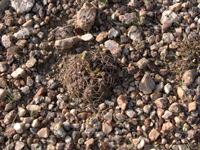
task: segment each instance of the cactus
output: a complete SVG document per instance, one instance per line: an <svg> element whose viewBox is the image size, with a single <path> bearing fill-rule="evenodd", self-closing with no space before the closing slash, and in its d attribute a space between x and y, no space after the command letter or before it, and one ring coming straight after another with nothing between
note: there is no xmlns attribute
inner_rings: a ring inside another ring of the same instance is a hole
<svg viewBox="0 0 200 150"><path fill-rule="evenodd" d="M81 55L80 58L77 58L73 60L68 63L64 62L68 65L64 68L64 72L61 74L60 79L61 82L67 90L71 97L80 97L82 96L84 99L91 100L99 100L110 95L111 90L116 80L116 74L118 71L117 61L112 57L112 55L104 53L99 53L101 52L96 53L84 51Z"/></svg>

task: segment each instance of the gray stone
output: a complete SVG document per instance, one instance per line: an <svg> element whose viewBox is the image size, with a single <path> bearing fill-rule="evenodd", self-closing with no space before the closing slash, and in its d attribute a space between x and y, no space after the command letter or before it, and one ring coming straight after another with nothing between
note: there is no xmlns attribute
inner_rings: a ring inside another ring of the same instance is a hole
<svg viewBox="0 0 200 150"><path fill-rule="evenodd" d="M142 32L138 29L139 28L135 26L131 26L128 32L128 36L134 41L139 42L137 43L141 43L142 39L143 40L142 36Z"/></svg>
<svg viewBox="0 0 200 150"><path fill-rule="evenodd" d="M9 4L10 1L8 0L1 0L0 3L0 12L2 12L6 9Z"/></svg>
<svg viewBox="0 0 200 150"><path fill-rule="evenodd" d="M36 0L11 0L11 6L18 12L16 13L20 13L29 12L34 5L35 1Z"/></svg>
<svg viewBox="0 0 200 150"><path fill-rule="evenodd" d="M29 59L26 63L26 67L30 68L34 66L36 64L37 60L34 58Z"/></svg>
<svg viewBox="0 0 200 150"><path fill-rule="evenodd" d="M164 33L162 37L162 39L166 44L170 44L173 40L174 41L175 38L174 37L172 33Z"/></svg>
<svg viewBox="0 0 200 150"><path fill-rule="evenodd" d="M54 45L56 48L57 49L63 50L72 48L72 47L80 41L80 37L79 39L77 36L74 36L74 37L62 39L61 40L57 40L55 41L55 45Z"/></svg>
<svg viewBox="0 0 200 150"><path fill-rule="evenodd" d="M12 46L13 46L12 37L9 35L3 35L1 39L1 41L2 45L6 48L8 48Z"/></svg>
<svg viewBox="0 0 200 150"><path fill-rule="evenodd" d="M111 39L115 38L119 36L120 32L114 28L111 28L108 33L108 38Z"/></svg>
<svg viewBox="0 0 200 150"><path fill-rule="evenodd" d="M141 91L145 94L151 94L153 89L155 89L155 83L149 74L145 74L142 79L139 85L139 87L140 91Z"/></svg>
<svg viewBox="0 0 200 150"><path fill-rule="evenodd" d="M15 111L13 110L9 112L4 118L4 123L6 124L10 124L14 119L16 115Z"/></svg>
<svg viewBox="0 0 200 150"><path fill-rule="evenodd" d="M7 97L8 93L6 90L0 88L0 100L3 100Z"/></svg>
<svg viewBox="0 0 200 150"><path fill-rule="evenodd" d="M78 26L82 29L88 31L91 29L95 21L96 15L96 9L92 4L88 3L84 3L84 4L80 10L78 11L77 16L77 26Z"/></svg>
<svg viewBox="0 0 200 150"><path fill-rule="evenodd" d="M10 102L8 103L7 103L4 110L8 112L13 109L13 106L11 102Z"/></svg>
<svg viewBox="0 0 200 150"><path fill-rule="evenodd" d="M11 76L16 79L24 76L26 72L25 71L25 70L19 67L20 68L18 68L14 71L11 73Z"/></svg>
<svg viewBox="0 0 200 150"><path fill-rule="evenodd" d="M21 40L22 39L28 39L30 35L30 32L28 28L24 28L20 30L16 33L14 35L16 38Z"/></svg>
<svg viewBox="0 0 200 150"><path fill-rule="evenodd" d="M53 133L59 138L64 138L66 135L67 134L64 129L62 123L54 123L50 128Z"/></svg>
<svg viewBox="0 0 200 150"><path fill-rule="evenodd" d="M25 87L21 87L21 89L22 93L27 94L31 93L30 92L29 86L23 86Z"/></svg>
<svg viewBox="0 0 200 150"><path fill-rule="evenodd" d="M119 106L122 110L125 110L126 108L127 103L128 105L128 100L127 96L121 95L117 98L117 102Z"/></svg>

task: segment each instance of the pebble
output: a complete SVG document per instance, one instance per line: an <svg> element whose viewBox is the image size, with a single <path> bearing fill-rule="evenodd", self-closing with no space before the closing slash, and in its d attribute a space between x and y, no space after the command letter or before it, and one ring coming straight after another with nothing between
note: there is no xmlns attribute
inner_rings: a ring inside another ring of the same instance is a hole
<svg viewBox="0 0 200 150"><path fill-rule="evenodd" d="M37 112L39 112L41 110L41 106L37 105L30 105L30 104L26 106L26 109L30 111Z"/></svg>
<svg viewBox="0 0 200 150"><path fill-rule="evenodd" d="M0 89L0 99L3 100L7 97L8 93L7 91L1 88Z"/></svg>
<svg viewBox="0 0 200 150"><path fill-rule="evenodd" d="M172 91L172 87L170 83L168 83L164 86L164 90L166 94L168 94Z"/></svg>
<svg viewBox="0 0 200 150"><path fill-rule="evenodd" d="M14 133L16 133L14 128L13 127L9 127L9 129L8 127L4 133L4 137L5 136L10 139L16 134Z"/></svg>
<svg viewBox="0 0 200 150"><path fill-rule="evenodd" d="M172 33L164 33L162 36L162 41L163 39L164 43L169 44L173 41L174 41L175 38L174 37Z"/></svg>
<svg viewBox="0 0 200 150"><path fill-rule="evenodd" d="M16 115L15 111L13 110L9 112L4 118L4 123L6 124L10 124L14 119Z"/></svg>
<svg viewBox="0 0 200 150"><path fill-rule="evenodd" d="M119 44L113 40L107 40L104 44L107 49L110 50L111 54L117 57L120 57L121 55L122 50Z"/></svg>
<svg viewBox="0 0 200 150"><path fill-rule="evenodd" d="M126 108L127 103L128 105L128 100L127 96L121 95L117 98L117 102L119 106L122 110L125 110Z"/></svg>
<svg viewBox="0 0 200 150"><path fill-rule="evenodd" d="M34 5L35 1L36 0L11 0L11 5L16 12L17 10L18 15L19 14L26 12L29 12Z"/></svg>
<svg viewBox="0 0 200 150"><path fill-rule="evenodd" d="M14 35L17 39L21 40L24 39L28 39L30 35L30 32L28 28L24 28L20 30L16 33L14 33Z"/></svg>
<svg viewBox="0 0 200 150"><path fill-rule="evenodd" d="M59 138L65 138L66 134L67 134L63 128L63 125L60 123L56 123L52 124L52 126L50 128L53 133Z"/></svg>
<svg viewBox="0 0 200 150"><path fill-rule="evenodd" d="M24 76L26 72L25 71L25 70L19 67L20 68L18 68L14 71L11 73L11 76L16 79Z"/></svg>
<svg viewBox="0 0 200 150"><path fill-rule="evenodd" d="M53 45L57 48L55 49L63 50L72 48L72 47L80 41L80 40L81 39L76 36L72 37L59 40L57 40L55 41L55 45Z"/></svg>
<svg viewBox="0 0 200 150"><path fill-rule="evenodd" d="M66 131L69 131L70 129L70 122L66 120L67 121L63 122L63 126Z"/></svg>
<svg viewBox="0 0 200 150"><path fill-rule="evenodd" d="M4 110L7 112L8 112L13 109L13 106L11 102L9 103L7 103Z"/></svg>
<svg viewBox="0 0 200 150"><path fill-rule="evenodd" d="M18 141L17 141L15 145L15 150L22 150L23 149L25 145L24 142Z"/></svg>
<svg viewBox="0 0 200 150"><path fill-rule="evenodd" d="M1 88L5 88L7 86L7 82L6 82L5 78L1 77L0 80L0 86Z"/></svg>
<svg viewBox="0 0 200 150"><path fill-rule="evenodd" d="M175 128L173 124L169 121L165 123L163 123L162 127L162 131L165 132L173 132L173 131Z"/></svg>
<svg viewBox="0 0 200 150"><path fill-rule="evenodd" d="M120 33L119 31L112 27L109 31L108 34L108 38L111 39L118 37Z"/></svg>
<svg viewBox="0 0 200 150"><path fill-rule="evenodd" d="M152 141L156 141L160 135L160 134L157 130L153 128L150 132L149 135L149 139Z"/></svg>
<svg viewBox="0 0 200 150"><path fill-rule="evenodd" d="M131 22L136 22L137 21L137 17L136 13L125 13L124 15L120 15L119 18L119 19L122 23L126 23L127 24Z"/></svg>
<svg viewBox="0 0 200 150"><path fill-rule="evenodd" d="M36 64L37 60L34 58L30 58L26 63L26 67L30 68L34 66Z"/></svg>
<svg viewBox="0 0 200 150"><path fill-rule="evenodd" d="M93 144L94 144L94 139L92 138L90 139L89 139L86 141L85 142L86 147L88 147Z"/></svg>
<svg viewBox="0 0 200 150"><path fill-rule="evenodd" d="M141 43L141 42L143 39L141 31L137 28L139 27L133 26L131 26L128 32L128 36L134 41L139 42L137 43Z"/></svg>
<svg viewBox="0 0 200 150"><path fill-rule="evenodd" d="M151 94L153 90L154 88L155 90L155 83L149 74L145 74L142 79L139 85L139 87L140 91L141 91L145 94Z"/></svg>
<svg viewBox="0 0 200 150"><path fill-rule="evenodd" d="M143 108L144 113L149 114L151 110L152 107L150 103L149 105L145 105Z"/></svg>
<svg viewBox="0 0 200 150"><path fill-rule="evenodd" d="M182 77L183 81L183 85L189 86L193 83L196 73L195 69L191 69L193 70L189 70L185 71Z"/></svg>
<svg viewBox="0 0 200 150"><path fill-rule="evenodd" d="M102 31L104 32L101 32L97 35L96 40L97 42L101 42L100 43L105 41L108 36L108 32Z"/></svg>
<svg viewBox="0 0 200 150"><path fill-rule="evenodd" d="M197 102L195 101L188 103L188 112L192 112L192 111L196 110L197 106Z"/></svg>
<svg viewBox="0 0 200 150"><path fill-rule="evenodd" d="M170 10L167 10L163 12L162 15L160 22L161 22L162 26L162 33L163 33L169 28L172 26L172 23L177 22L178 22L179 18L177 14L174 12Z"/></svg>
<svg viewBox="0 0 200 150"><path fill-rule="evenodd" d="M22 133L24 132L24 123L20 122L22 123L15 123L14 128L16 132L21 134Z"/></svg>
<svg viewBox="0 0 200 150"><path fill-rule="evenodd" d="M46 126L45 128L41 128L37 133L38 136L42 138L48 138L49 134L49 130Z"/></svg>
<svg viewBox="0 0 200 150"><path fill-rule="evenodd" d="M149 63L149 60L145 58L141 58L137 63L137 65L139 69L143 69L146 68Z"/></svg>
<svg viewBox="0 0 200 150"><path fill-rule="evenodd" d="M132 118L137 116L136 112L131 109L129 109L125 111L126 115L130 118Z"/></svg>
<svg viewBox="0 0 200 150"><path fill-rule="evenodd" d="M32 145L31 143L31 150L43 150L43 148L41 144L37 143L33 143Z"/></svg>
<svg viewBox="0 0 200 150"><path fill-rule="evenodd" d="M36 120L35 118L32 122L31 126L34 128L36 128L40 126L40 123L38 117Z"/></svg>
<svg viewBox="0 0 200 150"><path fill-rule="evenodd" d="M88 3L84 3L84 4L78 12L77 15L77 25L82 29L88 31L91 29L95 21L96 15L96 9L92 4Z"/></svg>
<svg viewBox="0 0 200 150"><path fill-rule="evenodd" d="M157 99L156 98L155 103L158 108L162 108L163 109L167 107L167 100L164 98L162 97Z"/></svg>
<svg viewBox="0 0 200 150"><path fill-rule="evenodd" d="M145 145L145 140L143 139L141 139L138 145L137 146L137 147L139 150L143 148Z"/></svg>
<svg viewBox="0 0 200 150"><path fill-rule="evenodd" d="M93 128L89 128L84 131L87 137L90 138L92 137L95 132L95 130Z"/></svg>
<svg viewBox="0 0 200 150"><path fill-rule="evenodd" d="M11 36L9 35L4 35L1 37L1 41L2 45L6 48L10 48L9 47L13 46L13 42L11 41L13 41Z"/></svg>
<svg viewBox="0 0 200 150"><path fill-rule="evenodd" d="M30 92L29 86L23 86L25 87L21 87L21 89L22 93L27 94L31 93Z"/></svg>
<svg viewBox="0 0 200 150"><path fill-rule="evenodd" d="M1 0L0 3L0 12L3 12L5 9L5 7L6 9L9 4L9 1L5 0Z"/></svg>
<svg viewBox="0 0 200 150"><path fill-rule="evenodd" d="M171 112L167 110L166 110L163 116L161 117L166 120L170 118L169 117L173 116L172 115L172 112Z"/></svg>
<svg viewBox="0 0 200 150"><path fill-rule="evenodd" d="M34 82L30 76L27 76L26 84L30 87L32 87L34 83Z"/></svg>
<svg viewBox="0 0 200 150"><path fill-rule="evenodd" d="M21 117L25 116L26 112L26 110L24 108L20 107L18 107L18 116Z"/></svg>
<svg viewBox="0 0 200 150"><path fill-rule="evenodd" d="M103 116L105 120L112 120L112 113L108 112Z"/></svg>
<svg viewBox="0 0 200 150"><path fill-rule="evenodd" d="M102 129L103 133L108 134L112 131L113 127L112 129L112 126L106 123L102 123Z"/></svg>
<svg viewBox="0 0 200 150"><path fill-rule="evenodd" d="M81 40L86 41L90 41L94 40L94 36L92 34L88 33L83 35L80 37Z"/></svg>

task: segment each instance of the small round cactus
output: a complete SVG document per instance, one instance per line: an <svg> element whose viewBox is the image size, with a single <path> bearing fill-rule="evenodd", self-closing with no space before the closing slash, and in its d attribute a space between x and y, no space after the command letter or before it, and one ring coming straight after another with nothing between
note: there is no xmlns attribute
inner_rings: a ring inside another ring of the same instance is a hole
<svg viewBox="0 0 200 150"><path fill-rule="evenodd" d="M61 76L60 80L64 86L65 87L66 87L69 94L73 97L82 97L87 100L98 100L104 97L106 97L110 95L110 93L111 89L115 83L116 79L116 74L118 71L117 63L115 59L109 54L99 52L95 53L84 51L80 56L80 58L77 58L69 62L64 69L64 71Z"/></svg>

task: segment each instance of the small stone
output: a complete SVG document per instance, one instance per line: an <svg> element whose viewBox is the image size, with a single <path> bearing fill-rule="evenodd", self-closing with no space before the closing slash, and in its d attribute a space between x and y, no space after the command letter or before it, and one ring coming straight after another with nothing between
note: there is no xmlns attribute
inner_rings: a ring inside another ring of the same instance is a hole
<svg viewBox="0 0 200 150"><path fill-rule="evenodd" d="M169 44L173 41L174 41L175 38L174 37L172 33L164 33L162 37L162 41L163 39L164 43Z"/></svg>
<svg viewBox="0 0 200 150"><path fill-rule="evenodd" d="M21 40L22 39L28 39L30 35L30 32L28 28L24 28L20 30L16 33L14 33L14 35L17 39Z"/></svg>
<svg viewBox="0 0 200 150"><path fill-rule="evenodd" d="M35 118L32 122L31 126L34 128L36 128L40 126L40 123L38 117L36 120Z"/></svg>
<svg viewBox="0 0 200 150"><path fill-rule="evenodd" d="M172 112L171 112L167 110L166 110L163 116L161 117L166 120L170 118L169 117L173 116L172 115Z"/></svg>
<svg viewBox="0 0 200 150"><path fill-rule="evenodd" d="M120 42L121 44L128 43L129 40L127 36L123 35L120 35Z"/></svg>
<svg viewBox="0 0 200 150"><path fill-rule="evenodd" d="M161 82L160 83L156 85L156 89L154 91L155 93L158 92L162 91L164 86L164 84L165 83Z"/></svg>
<svg viewBox="0 0 200 150"><path fill-rule="evenodd" d="M23 133L24 131L24 123L20 122L22 123L15 123L14 128L17 133Z"/></svg>
<svg viewBox="0 0 200 150"><path fill-rule="evenodd" d="M26 108L27 110L35 112L39 112L41 110L41 106L37 105L27 105Z"/></svg>
<svg viewBox="0 0 200 150"><path fill-rule="evenodd" d="M164 90L166 94L168 94L172 91L172 87L171 84L167 83L164 87Z"/></svg>
<svg viewBox="0 0 200 150"><path fill-rule="evenodd" d="M21 26L25 27L25 28L33 25L33 20L31 19L29 20L28 20Z"/></svg>
<svg viewBox="0 0 200 150"><path fill-rule="evenodd" d="M145 105L143 108L144 113L149 114L151 110L152 107L150 103L149 105Z"/></svg>
<svg viewBox="0 0 200 150"><path fill-rule="evenodd" d="M191 130L187 131L188 136L187 137L188 140L194 139L196 132L195 130Z"/></svg>
<svg viewBox="0 0 200 150"><path fill-rule="evenodd" d="M165 132L173 132L174 128L175 128L173 124L169 121L165 123L163 123L162 127L162 131Z"/></svg>
<svg viewBox="0 0 200 150"><path fill-rule="evenodd" d="M81 36L80 39L84 41L90 41L94 40L94 38L92 34L88 33L86 34Z"/></svg>
<svg viewBox="0 0 200 150"><path fill-rule="evenodd" d="M84 4L80 10L78 11L77 16L77 25L82 29L88 31L91 29L95 21L96 15L96 9L92 4L88 3L84 3Z"/></svg>
<svg viewBox="0 0 200 150"><path fill-rule="evenodd" d="M0 100L3 100L7 97L8 93L6 90L0 88Z"/></svg>
<svg viewBox="0 0 200 150"><path fill-rule="evenodd" d="M63 121L63 126L66 131L69 131L70 129L70 122L69 121L65 121L64 123Z"/></svg>
<svg viewBox="0 0 200 150"><path fill-rule="evenodd" d="M103 116L105 120L112 120L112 113L108 112Z"/></svg>
<svg viewBox="0 0 200 150"><path fill-rule="evenodd" d="M162 30L163 34L170 26L171 28L172 23L180 21L179 20L179 19L178 15L174 12L170 10L167 10L163 12L162 15L160 22L162 23Z"/></svg>
<svg viewBox="0 0 200 150"><path fill-rule="evenodd" d="M20 107L18 107L18 115L19 117L23 117L26 113L26 110L24 108Z"/></svg>
<svg viewBox="0 0 200 150"><path fill-rule="evenodd" d="M153 128L150 132L149 135L149 139L152 141L156 141L160 135L160 134L157 130Z"/></svg>
<svg viewBox="0 0 200 150"><path fill-rule="evenodd" d="M10 1L5 0L1 0L0 3L0 12L2 12L6 9L9 4Z"/></svg>
<svg viewBox="0 0 200 150"><path fill-rule="evenodd" d="M178 11L182 8L182 3L176 3L174 4L170 6L169 5L169 10L177 12Z"/></svg>
<svg viewBox="0 0 200 150"><path fill-rule="evenodd" d="M162 109L167 107L167 100L164 98L162 97L157 99L156 98L155 103L158 108L162 108Z"/></svg>
<svg viewBox="0 0 200 150"><path fill-rule="evenodd" d="M53 133L59 138L64 138L66 135L67 134L63 128L63 125L60 123L54 123L50 128Z"/></svg>
<svg viewBox="0 0 200 150"><path fill-rule="evenodd" d="M27 40L18 40L18 42L16 44L18 47L23 48L27 45Z"/></svg>
<svg viewBox="0 0 200 150"><path fill-rule="evenodd" d="M13 93L12 91L14 98L15 101L19 101L22 97L20 92L16 89L17 90L13 90Z"/></svg>
<svg viewBox="0 0 200 150"><path fill-rule="evenodd" d="M95 132L94 128L89 128L84 131L87 137L90 138L92 137Z"/></svg>
<svg viewBox="0 0 200 150"><path fill-rule="evenodd" d="M165 111L164 109L158 107L157 110L157 115L160 119L161 118Z"/></svg>
<svg viewBox="0 0 200 150"><path fill-rule="evenodd" d="M8 103L7 103L4 110L8 112L13 109L13 106L11 102L10 102Z"/></svg>
<svg viewBox="0 0 200 150"><path fill-rule="evenodd" d="M37 133L38 136L42 138L48 138L49 134L49 130L46 126L45 128L40 129Z"/></svg>
<svg viewBox="0 0 200 150"><path fill-rule="evenodd" d="M149 63L149 60L145 58L140 59L137 63L137 65L139 69L143 69L146 68Z"/></svg>
<svg viewBox="0 0 200 150"><path fill-rule="evenodd" d="M32 87L34 82L30 76L27 76L26 84L31 87L31 85Z"/></svg>
<svg viewBox="0 0 200 150"><path fill-rule="evenodd" d="M194 102L192 102L188 103L188 112L190 112L196 110L197 106L197 104L195 100Z"/></svg>
<svg viewBox="0 0 200 150"><path fill-rule="evenodd" d="M86 120L85 119L87 118L87 114L89 113L86 112L80 112L82 113L78 113L77 117L78 115L78 118Z"/></svg>
<svg viewBox="0 0 200 150"><path fill-rule="evenodd" d="M11 5L15 10L15 12L16 10L18 14L26 12L29 12L34 5L35 1L36 0L11 0Z"/></svg>
<svg viewBox="0 0 200 150"><path fill-rule="evenodd" d="M101 32L97 35L96 40L96 41L101 43L102 42L108 37L108 32L102 31L104 32Z"/></svg>
<svg viewBox="0 0 200 150"><path fill-rule="evenodd" d="M129 109L125 111L126 115L130 118L132 118L137 116L136 112L131 109Z"/></svg>
<svg viewBox="0 0 200 150"><path fill-rule="evenodd" d="M10 139L14 136L15 132L16 133L14 128L13 127L9 127L9 129L8 127L4 133L4 137L5 136Z"/></svg>
<svg viewBox="0 0 200 150"><path fill-rule="evenodd" d="M153 3L149 2L147 2L145 3L147 11L152 11L154 8L155 7Z"/></svg>
<svg viewBox="0 0 200 150"><path fill-rule="evenodd" d="M0 86L1 88L5 88L7 85L6 79L2 77L0 79ZM1 99L1 98L0 97L0 99Z"/></svg>
<svg viewBox="0 0 200 150"><path fill-rule="evenodd" d="M132 22L136 22L137 21L137 17L136 13L126 13L125 15L121 15L120 14L119 19L122 23L126 23L127 24Z"/></svg>
<svg viewBox="0 0 200 150"><path fill-rule="evenodd" d="M47 91L45 87L41 87L38 91L33 98L34 99L35 99L40 96L46 93Z"/></svg>
<svg viewBox="0 0 200 150"><path fill-rule="evenodd" d="M17 141L15 145L15 150L22 150L23 149L25 145L24 142L18 141Z"/></svg>
<svg viewBox="0 0 200 150"><path fill-rule="evenodd" d="M193 83L196 73L195 69L191 69L193 70L189 70L185 71L182 77L183 79L183 85L189 86L190 85Z"/></svg>
<svg viewBox="0 0 200 150"><path fill-rule="evenodd" d="M72 47L80 41L80 40L81 39L76 36L74 36L74 37L62 39L60 40L56 40L54 45L56 48L57 49L63 50L72 48Z"/></svg>
<svg viewBox="0 0 200 150"><path fill-rule="evenodd" d="M11 73L11 76L16 79L24 76L26 72L25 71L25 70L21 68L17 68L16 70Z"/></svg>
<svg viewBox="0 0 200 150"><path fill-rule="evenodd" d="M89 139L86 141L85 142L86 147L88 147L93 144L94 144L94 139L92 138L90 139Z"/></svg>
<svg viewBox="0 0 200 150"><path fill-rule="evenodd" d="M43 150L43 146L42 145L38 143L33 143L35 144L31 144L31 150Z"/></svg>
<svg viewBox="0 0 200 150"><path fill-rule="evenodd" d="M179 86L177 88L177 94L180 99L183 99L185 96L186 94L184 89L183 91L183 88Z"/></svg>
<svg viewBox="0 0 200 150"><path fill-rule="evenodd" d="M117 57L120 57L121 55L122 50L119 44L113 40L108 40L104 43L105 45L105 47L109 50L111 51L109 52L113 53L111 54Z"/></svg>
<svg viewBox="0 0 200 150"><path fill-rule="evenodd" d="M179 113L182 109L183 106L180 104L176 102L175 102L171 104L168 109L170 112Z"/></svg>
<svg viewBox="0 0 200 150"><path fill-rule="evenodd" d="M112 27L109 31L108 34L108 38L111 39L118 37L120 33L119 31Z"/></svg>
<svg viewBox="0 0 200 150"><path fill-rule="evenodd" d="M139 27L133 26L131 26L128 32L128 36L134 41L139 42L137 43L141 43L141 42L143 39L141 31L137 28Z"/></svg>
<svg viewBox="0 0 200 150"><path fill-rule="evenodd" d="M26 63L26 67L30 68L34 66L36 64L37 60L34 58L29 59Z"/></svg>
<svg viewBox="0 0 200 150"><path fill-rule="evenodd" d="M140 91L141 91L145 94L151 94L153 89L155 89L155 83L149 74L145 74L142 79L139 85L139 87Z"/></svg>
<svg viewBox="0 0 200 150"><path fill-rule="evenodd" d="M102 126L102 130L105 134L109 134L112 130L113 129L112 126L106 123L103 123Z"/></svg>
<svg viewBox="0 0 200 150"><path fill-rule="evenodd" d="M72 133L72 137L73 141L77 142L80 137L80 132L78 131L73 131Z"/></svg>
<svg viewBox="0 0 200 150"><path fill-rule="evenodd" d="M16 114L14 110L10 111L4 118L4 123L6 124L10 124L13 120L15 118Z"/></svg>
<svg viewBox="0 0 200 150"><path fill-rule="evenodd" d="M138 149L142 149L145 145L145 140L143 139L142 138L137 146Z"/></svg>
<svg viewBox="0 0 200 150"><path fill-rule="evenodd" d="M27 94L31 93L30 92L29 86L23 86L25 87L21 87L21 89L22 93Z"/></svg>
<svg viewBox="0 0 200 150"><path fill-rule="evenodd" d="M117 118L115 119L121 120L125 120L126 118L126 116L125 115L120 113L116 113L115 117Z"/></svg>
<svg viewBox="0 0 200 150"><path fill-rule="evenodd" d="M119 106L122 110L125 110L126 108L127 103L128 105L128 100L127 96L121 95L117 98L117 102Z"/></svg>
<svg viewBox="0 0 200 150"><path fill-rule="evenodd" d="M1 41L2 45L6 48L8 48L12 46L13 46L12 37L9 35L3 35L1 39Z"/></svg>

